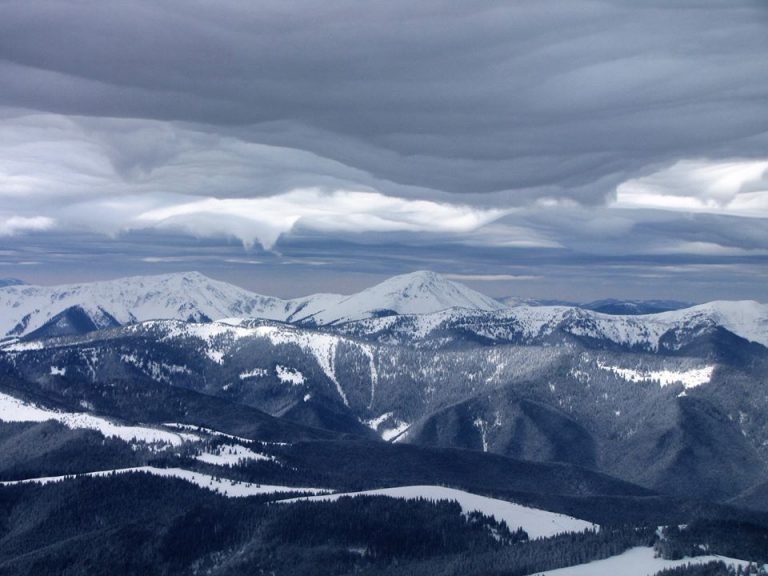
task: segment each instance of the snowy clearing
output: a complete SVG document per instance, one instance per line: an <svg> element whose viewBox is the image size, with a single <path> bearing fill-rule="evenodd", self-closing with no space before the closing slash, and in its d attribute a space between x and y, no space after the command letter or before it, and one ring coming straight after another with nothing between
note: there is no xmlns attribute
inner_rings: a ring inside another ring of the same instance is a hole
<svg viewBox="0 0 768 576"><path fill-rule="evenodd" d="M710 366L682 371L667 370L647 371L643 371L607 365L598 362L597 366L602 370L611 372L617 376L629 382L657 382L663 387L680 382L687 389L694 388L710 382L715 368L715 366Z"/></svg>
<svg viewBox="0 0 768 576"><path fill-rule="evenodd" d="M189 434L171 432L149 427L120 425L103 418L86 413L78 413L62 412L44 408L25 402L11 396L0 393L0 421L13 422L42 422L53 420L73 429L90 429L98 431L106 437L116 437L127 442L136 441L148 443L158 443L176 446L180 445L186 441L194 441L199 439Z"/></svg>
<svg viewBox="0 0 768 576"><path fill-rule="evenodd" d="M526 531L531 539L547 537L566 532L578 532L598 526L589 522L568 516L528 507L501 500L481 496L460 490L437 486L408 486L349 493L332 494L287 500L282 502L293 502L301 500L322 501L334 501L343 496L385 496L394 498L413 499L423 498L434 501L445 500L458 502L464 513L476 511L494 518L498 521L505 521L511 530L521 527Z"/></svg>
<svg viewBox="0 0 768 576"><path fill-rule="evenodd" d="M224 466L235 465L242 460L265 461L275 460L274 457L267 455L255 452L243 446L232 444L224 444L208 451L206 451L195 457L199 461L218 466Z"/></svg>
<svg viewBox="0 0 768 576"><path fill-rule="evenodd" d="M545 572L535 573L536 576L612 576L618 574L622 576L651 576L661 570L689 564L702 564L714 561L722 561L729 565L746 567L750 562L714 555L700 556L678 560L666 560L654 557L654 550L650 547L635 547L617 556L593 562Z"/></svg>
<svg viewBox="0 0 768 576"><path fill-rule="evenodd" d="M374 430L377 430L379 426L389 419L393 417L393 412L387 412L377 417L367 420L362 421L365 425Z"/></svg>
<svg viewBox="0 0 768 576"><path fill-rule="evenodd" d="M299 386L305 384L305 376L299 371L292 368L283 366L278 364L275 368L276 375L282 383L290 384L292 386Z"/></svg>
<svg viewBox="0 0 768 576"><path fill-rule="evenodd" d="M367 420L361 420L361 422L378 433L380 437L386 441L394 440L409 428L410 424L394 417L394 412L387 412L377 417Z"/></svg>

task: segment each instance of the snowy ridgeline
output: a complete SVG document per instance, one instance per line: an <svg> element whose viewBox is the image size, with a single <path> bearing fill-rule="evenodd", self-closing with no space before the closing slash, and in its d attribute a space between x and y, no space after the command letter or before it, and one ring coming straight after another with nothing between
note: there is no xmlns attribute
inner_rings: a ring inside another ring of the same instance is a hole
<svg viewBox="0 0 768 576"><path fill-rule="evenodd" d="M747 340L768 346L768 305L750 301L717 301L680 310L644 315L610 315L571 306L518 306L501 310L485 311L474 309L451 309L427 314L366 319L339 328L343 332L362 337L374 337L382 341L419 342L435 337L439 339L452 330L462 333L471 333L489 340L499 342L530 343L540 342L559 334L613 343L625 347L656 351L664 347L673 349L683 343L716 327L721 327ZM670 335L680 336L677 343Z"/></svg>
<svg viewBox="0 0 768 576"><path fill-rule="evenodd" d="M204 446L204 439L209 436L227 438L236 442L251 443L249 439L232 436L216 431L203 428L173 424L165 424L162 428L172 428L173 431L155 427L122 425L91 414L58 411L34 405L5 394L0 393L0 422L36 422L55 421L71 429L89 429L99 432L105 437L114 437L129 443L142 443L156 450L161 449L178 447L187 442ZM205 449L194 458L200 461L217 466L233 466L242 461L276 461L274 457L256 452L244 446L234 443L227 443Z"/></svg>
<svg viewBox="0 0 768 576"><path fill-rule="evenodd" d="M0 421L11 422L43 422L52 420L60 423L69 428L78 429L89 429L98 431L106 437L115 437L127 442L137 441L149 444L157 444L171 446L179 446L185 442L201 440L199 436L185 432L173 432L151 427L121 425L106 419L86 413L80 413L57 411L37 406L23 401L8 395L0 393Z"/></svg>
<svg viewBox="0 0 768 576"><path fill-rule="evenodd" d="M76 317L95 328L101 328L159 319L206 321L233 318L257 318L318 326L328 326L373 319L368 329L385 331L393 316L378 318L384 314L414 315L420 318L409 327L415 338L422 338L439 326L453 319L462 322L475 316L487 325L478 327L478 332L492 339L508 337L510 332L528 338L541 337L560 329L573 335L605 339L624 345L658 348L662 335L671 330L697 330L718 325L748 340L768 346L768 305L750 301L717 301L680 310L644 315L609 315L571 306L506 306L476 291L432 272L420 271L391 278L377 285L352 295L318 294L290 300L261 295L193 273L126 278L114 281L50 287L24 285L0 287L0 335L22 336L37 330L69 310L77 310Z"/></svg>
<svg viewBox="0 0 768 576"><path fill-rule="evenodd" d="M80 474L79 477L107 477L114 474L143 473L169 478L177 478L227 497L245 497L269 494L298 493L320 494L330 491L322 488L314 488L270 485L238 481L221 478L179 468L160 468L148 466L109 470ZM0 482L4 486L24 484L46 484L68 480L77 477L70 475L65 476L46 477L12 481Z"/></svg>
<svg viewBox="0 0 768 576"><path fill-rule="evenodd" d="M660 558L655 558L653 547L636 547L616 556L584 564L538 573L534 576L652 576L662 570L679 566L704 564L715 561L721 561L730 566L746 568L750 563L746 561L715 555L689 557L678 560L667 560Z"/></svg>
<svg viewBox="0 0 768 576"><path fill-rule="evenodd" d="M421 271L394 277L354 295L319 294L288 300L257 294L194 272L153 276L141 276L108 281L49 287L27 285L0 287L0 335L25 335L41 327L67 310L77 309L79 316L99 328L156 319L198 320L248 317L293 322L309 322L315 325L326 325L371 317L384 310L397 313L424 314L455 307L483 310L503 309L502 304L474 290L431 272Z"/></svg>

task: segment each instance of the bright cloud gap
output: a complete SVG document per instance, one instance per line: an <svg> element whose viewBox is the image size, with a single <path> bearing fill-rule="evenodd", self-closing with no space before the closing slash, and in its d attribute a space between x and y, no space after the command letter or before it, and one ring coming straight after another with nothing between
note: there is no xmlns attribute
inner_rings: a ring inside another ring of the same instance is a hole
<svg viewBox="0 0 768 576"><path fill-rule="evenodd" d="M628 180L617 187L616 208L648 209L697 213L698 212L754 218L768 218L768 160L738 160L730 161L682 160L669 167L647 176Z"/></svg>

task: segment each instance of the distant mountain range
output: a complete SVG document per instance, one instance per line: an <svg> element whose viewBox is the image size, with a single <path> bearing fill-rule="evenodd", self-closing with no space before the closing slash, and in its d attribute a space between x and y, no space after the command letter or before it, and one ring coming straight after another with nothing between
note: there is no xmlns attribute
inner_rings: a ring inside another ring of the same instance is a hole
<svg viewBox="0 0 768 576"><path fill-rule="evenodd" d="M112 281L49 287L22 285L10 285L0 289L0 334L22 336L37 332L47 335L72 334L155 319L175 319L189 321L207 321L231 317L255 317L307 325L329 325L372 317L399 314L425 314L453 307L460 307L477 310L498 310L504 307L501 303L432 272L418 272L395 277L354 295L320 294L289 300L256 294L223 282L213 280L199 273L189 273L125 278Z"/></svg>
<svg viewBox="0 0 768 576"><path fill-rule="evenodd" d="M686 308L685 303L668 301L630 301L604 300L582 305L537 301L506 299L500 302L433 272L421 271L394 277L354 295L318 294L288 300L257 294L194 272L154 276L139 276L110 281L48 287L20 284L12 280L0 286L0 336L47 336L81 334L89 331L158 319L173 319L196 322L233 318L259 318L309 326L331 326L367 319L400 315L425 315L456 308L474 311L494 312L506 309L548 308L548 312L520 313L526 315L557 317L578 314L571 309L590 310L612 315L642 315ZM753 304L715 304L691 308L691 314L734 328L757 310ZM743 326L735 332L745 334Z"/></svg>

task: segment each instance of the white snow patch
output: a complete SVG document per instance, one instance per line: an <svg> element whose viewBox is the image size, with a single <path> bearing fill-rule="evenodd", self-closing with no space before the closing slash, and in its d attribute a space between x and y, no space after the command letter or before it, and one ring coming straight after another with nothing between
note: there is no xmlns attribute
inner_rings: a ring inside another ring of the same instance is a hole
<svg viewBox="0 0 768 576"><path fill-rule="evenodd" d="M210 464L221 466L228 466L235 465L242 461L246 461L250 460L257 461L275 461L274 457L267 455L255 452L243 446L234 444L222 444L195 457L198 460Z"/></svg>
<svg viewBox="0 0 768 576"><path fill-rule="evenodd" d="M280 365L276 365L275 371L278 378L281 382L295 386L299 386L304 384L306 380L302 373L298 370Z"/></svg>
<svg viewBox="0 0 768 576"><path fill-rule="evenodd" d="M66 367L61 367L51 366L50 369L50 375L55 376L64 376L66 373Z"/></svg>
<svg viewBox="0 0 768 576"><path fill-rule="evenodd" d="M214 350L209 348L205 352L208 357L214 362L218 364L223 364L224 353L219 350Z"/></svg>
<svg viewBox="0 0 768 576"><path fill-rule="evenodd" d="M19 352L41 350L44 348L43 343L39 341L33 341L31 342L13 342L10 344L3 346L3 350L10 352Z"/></svg>
<svg viewBox="0 0 768 576"><path fill-rule="evenodd" d="M654 557L654 551L652 547L635 547L619 555L592 562L544 572L537 572L535 576L612 576L618 574L622 576L650 576L662 570L689 564L702 564L714 561L721 561L728 565L746 567L750 562L721 556L713 555L685 558L678 560L667 560Z"/></svg>
<svg viewBox="0 0 768 576"><path fill-rule="evenodd" d="M391 428L387 428L380 431L381 438L387 441L398 442L403 436L410 426L410 423L398 420L395 420L395 427Z"/></svg>
<svg viewBox="0 0 768 576"><path fill-rule="evenodd" d="M377 417L368 420L364 420L363 423L367 426L374 430L377 430L379 426L387 420L393 417L393 412L387 412Z"/></svg>
<svg viewBox="0 0 768 576"><path fill-rule="evenodd" d="M290 502L301 500L326 501L334 501L343 496L378 495L406 499L417 499L422 498L434 501L448 500L457 502L465 513L476 511L495 518L498 522L505 521L511 530L521 527L526 531L531 539L551 536L567 532L579 532L591 528L598 529L597 525L573 517L524 506L501 500L481 496L460 490L437 486L408 486L339 494L333 494L283 501Z"/></svg>
<svg viewBox="0 0 768 576"><path fill-rule="evenodd" d="M410 424L395 418L393 412L386 412L377 417L367 420L362 420L362 423L377 432L385 441L389 441L395 439L408 429ZM385 423L389 423L391 425L384 426Z"/></svg>
<svg viewBox="0 0 768 576"><path fill-rule="evenodd" d="M261 368L256 368L249 371L243 372L239 375L239 379L244 380L250 378L264 377L268 375L268 370Z"/></svg>
<svg viewBox="0 0 768 576"><path fill-rule="evenodd" d="M660 386L663 387L680 382L687 389L693 388L710 382L715 366L708 366L687 370L680 371L668 370L637 370L607 365L598 361L597 366L604 371L608 371L629 382L659 382Z"/></svg>

